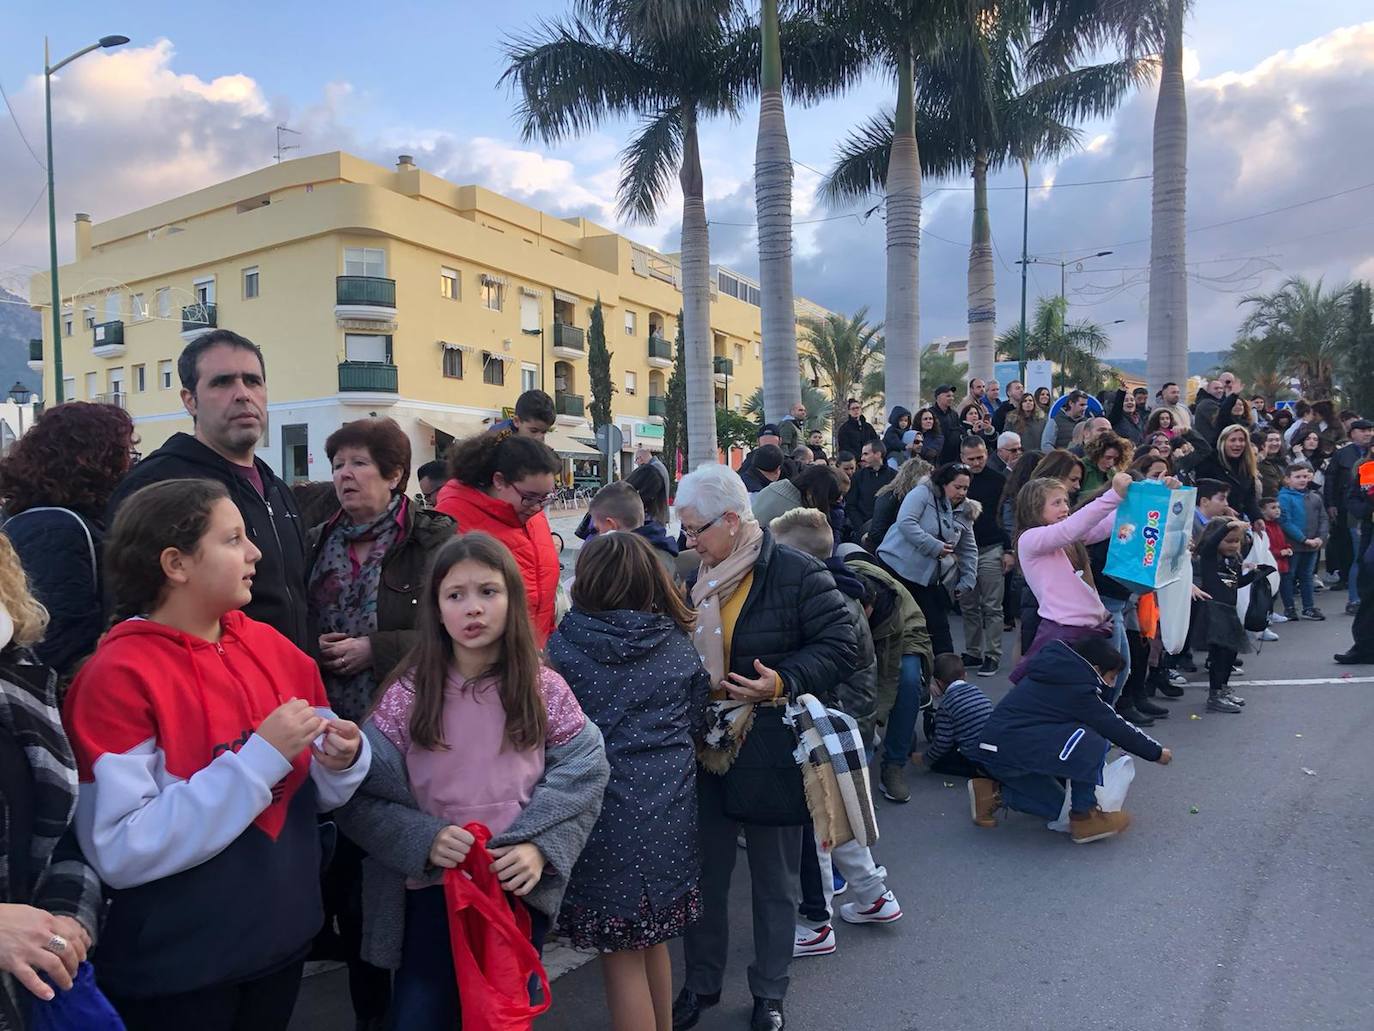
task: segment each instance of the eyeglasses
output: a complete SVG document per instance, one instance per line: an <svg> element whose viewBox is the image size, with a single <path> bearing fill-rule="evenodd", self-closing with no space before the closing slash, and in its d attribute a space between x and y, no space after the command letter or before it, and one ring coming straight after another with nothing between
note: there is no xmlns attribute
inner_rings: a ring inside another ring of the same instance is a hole
<svg viewBox="0 0 1374 1031"><path fill-rule="evenodd" d="M1024 447L1020 446L1004 448L1008 453L1021 453L1024 451Z"/></svg>
<svg viewBox="0 0 1374 1031"><path fill-rule="evenodd" d="M696 528L689 528L684 525L682 528L684 536L689 539L694 540L718 522L723 516L723 514Z"/></svg>
<svg viewBox="0 0 1374 1031"><path fill-rule="evenodd" d="M543 508L552 502L557 496L556 490L545 493L528 491L523 490L511 483L511 488L516 491L525 506Z"/></svg>

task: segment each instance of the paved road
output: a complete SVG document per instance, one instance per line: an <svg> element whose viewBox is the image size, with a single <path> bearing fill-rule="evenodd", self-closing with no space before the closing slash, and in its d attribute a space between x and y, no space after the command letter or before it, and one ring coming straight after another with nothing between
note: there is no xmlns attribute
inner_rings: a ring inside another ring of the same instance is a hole
<svg viewBox="0 0 1374 1031"><path fill-rule="evenodd" d="M900 1031L946 1029L1175 1028L1208 1031L1374 1027L1374 825L1371 821L1374 773L1374 667L1338 667L1329 657L1349 644L1349 617L1333 616L1327 623L1279 626L1282 641L1247 660L1237 691L1250 702L1241 716L1204 713L1205 690L1194 687L1151 732L1176 752L1170 768L1141 764L1127 802L1136 824L1118 839L1079 848L1030 817L1012 814L994 831L971 826L963 783L917 774L910 805L879 803L882 839L875 850L906 913L899 923L882 927L840 927L837 954L795 961L788 1003L789 1028ZM701 1020L702 1031L747 1028L749 999L744 973L750 954L747 876L740 863L733 906L738 914L724 1001ZM559 979L541 1031L587 1031L606 1027L600 975L595 962ZM338 973L309 978L293 1030L348 1027L345 983ZM995 698L1009 686L1000 676L987 685ZM1250 685L1258 679L1320 681Z"/></svg>

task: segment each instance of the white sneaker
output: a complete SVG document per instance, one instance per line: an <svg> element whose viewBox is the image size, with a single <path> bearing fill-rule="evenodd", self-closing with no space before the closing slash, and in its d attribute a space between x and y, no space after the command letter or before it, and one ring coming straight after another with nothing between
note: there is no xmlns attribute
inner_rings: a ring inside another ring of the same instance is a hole
<svg viewBox="0 0 1374 1031"><path fill-rule="evenodd" d="M798 924L795 928L794 947L793 957L829 955L836 951L836 941L833 929L829 924L818 930Z"/></svg>
<svg viewBox="0 0 1374 1031"><path fill-rule="evenodd" d="M1263 642L1271 642L1278 641L1279 637L1275 632L1267 628L1255 635L1257 640Z"/></svg>
<svg viewBox="0 0 1374 1031"><path fill-rule="evenodd" d="M1288 622L1289 618L1281 613L1275 612L1270 614L1269 619L1269 623L1274 624L1280 624Z"/></svg>
<svg viewBox="0 0 1374 1031"><path fill-rule="evenodd" d="M858 924L871 922L882 923L894 922L902 917L902 911L892 892L888 891L872 903L866 906L857 902L843 904L840 908L840 915L846 922Z"/></svg>

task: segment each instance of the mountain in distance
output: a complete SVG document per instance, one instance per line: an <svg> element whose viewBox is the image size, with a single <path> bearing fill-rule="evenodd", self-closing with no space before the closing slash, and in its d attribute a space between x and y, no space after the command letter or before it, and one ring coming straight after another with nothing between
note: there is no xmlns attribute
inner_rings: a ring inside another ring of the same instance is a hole
<svg viewBox="0 0 1374 1031"><path fill-rule="evenodd" d="M25 299L0 288L0 397L6 397L12 385L17 381L22 382L36 394L42 390L41 376L28 369L29 339L41 337L41 316L33 310Z"/></svg>
<svg viewBox="0 0 1374 1031"><path fill-rule="evenodd" d="M1188 376L1204 376L1221 365L1228 351L1190 351L1188 358ZM1129 375L1143 377L1146 372L1146 359L1137 357L1116 358L1108 356L1103 359L1107 364Z"/></svg>

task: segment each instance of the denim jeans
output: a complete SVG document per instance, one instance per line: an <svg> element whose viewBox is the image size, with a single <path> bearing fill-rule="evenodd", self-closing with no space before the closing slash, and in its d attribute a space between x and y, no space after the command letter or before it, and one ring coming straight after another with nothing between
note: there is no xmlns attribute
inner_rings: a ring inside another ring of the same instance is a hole
<svg viewBox="0 0 1374 1031"><path fill-rule="evenodd" d="M917 655L904 655L902 659L897 698L888 718L883 741L883 762L906 767L915 740L916 726L923 695L923 673L921 657Z"/></svg>
<svg viewBox="0 0 1374 1031"><path fill-rule="evenodd" d="M1125 664L1116 678L1106 699L1109 704L1114 704L1120 695L1129 676L1131 667L1130 650L1126 629L1125 609L1130 600L1105 597L1099 598L1111 616L1112 632L1112 646L1125 658Z"/></svg>
<svg viewBox="0 0 1374 1031"><path fill-rule="evenodd" d="M1002 801L1009 808L1053 821L1059 819L1064 799L1064 783L1051 775L995 769L991 771L1000 784ZM1095 783L1071 780L1071 812L1085 812L1096 806Z"/></svg>
<svg viewBox="0 0 1374 1031"><path fill-rule="evenodd" d="M1280 575L1280 594L1286 614L1295 609L1295 591L1300 591L1303 610L1315 608L1313 581L1317 564L1318 552L1296 552L1289 558L1289 572Z"/></svg>

